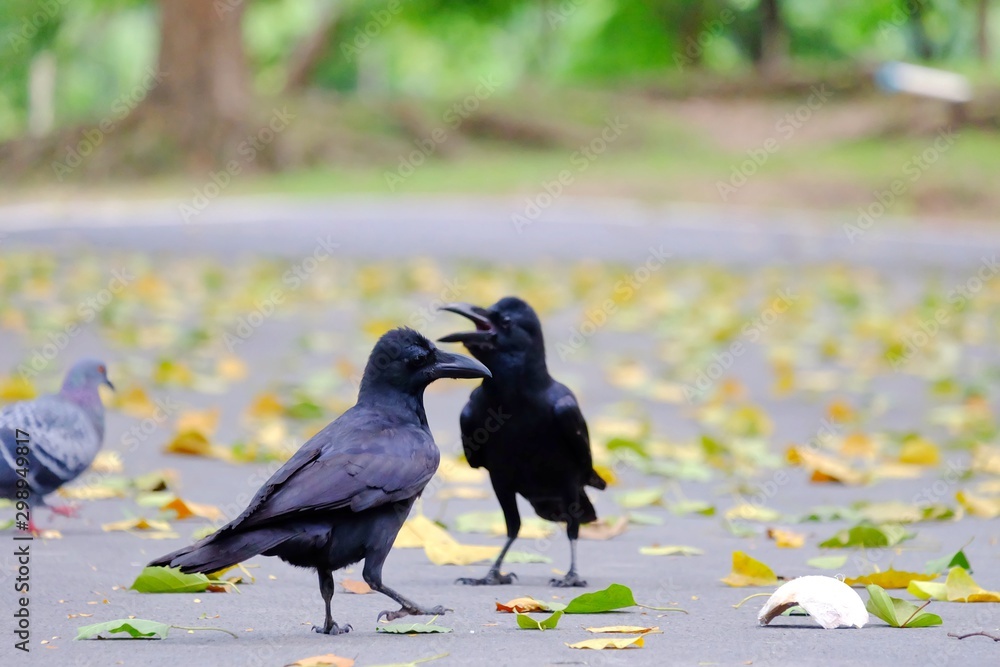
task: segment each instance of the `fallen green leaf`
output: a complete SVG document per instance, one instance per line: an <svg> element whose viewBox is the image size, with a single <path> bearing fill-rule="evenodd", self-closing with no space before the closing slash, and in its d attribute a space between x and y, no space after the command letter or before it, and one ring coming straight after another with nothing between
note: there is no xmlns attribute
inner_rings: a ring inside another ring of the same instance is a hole
<svg viewBox="0 0 1000 667"><path fill-rule="evenodd" d="M523 629L541 630L554 629L556 628L559 620L565 612L563 611L555 611L552 615L545 619L540 621L526 614L516 614L518 626Z"/></svg>
<svg viewBox="0 0 1000 667"><path fill-rule="evenodd" d="M632 591L626 586L619 584L611 584L608 588L596 592L583 594L571 600L564 610L566 614L579 614L602 613L632 606L636 606Z"/></svg>
<svg viewBox="0 0 1000 667"><path fill-rule="evenodd" d="M211 584L220 582L213 582L206 576L200 573L188 574L182 573L179 568L156 567L146 566L129 588L140 593L191 593L204 592Z"/></svg>
<svg viewBox="0 0 1000 667"><path fill-rule="evenodd" d="M154 621L139 619L120 619L112 621L87 625L79 628L75 639L79 640L86 639L165 639L169 633L170 625Z"/></svg>
<svg viewBox="0 0 1000 667"><path fill-rule="evenodd" d="M867 522L863 522L848 529L839 531L832 537L818 544L822 548L863 548L890 547L912 538L914 534L909 532L899 524L893 524L875 525Z"/></svg>
<svg viewBox="0 0 1000 667"><path fill-rule="evenodd" d="M832 556L816 557L809 559L806 561L809 566L819 569L831 570L835 570L844 566L848 558L845 554L841 556Z"/></svg>
<svg viewBox="0 0 1000 667"><path fill-rule="evenodd" d="M899 628L928 627L942 624L942 620L939 616L922 611L930 601L919 607L910 602L889 596L880 586L869 584L866 588L870 596L865 608L872 614L893 627Z"/></svg>

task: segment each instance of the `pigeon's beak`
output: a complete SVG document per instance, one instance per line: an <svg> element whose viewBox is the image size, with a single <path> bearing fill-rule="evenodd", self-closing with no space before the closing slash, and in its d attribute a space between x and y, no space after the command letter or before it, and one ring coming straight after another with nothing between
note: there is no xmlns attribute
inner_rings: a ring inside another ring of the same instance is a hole
<svg viewBox="0 0 1000 667"><path fill-rule="evenodd" d="M451 303L443 306L439 309L459 314L475 323L476 331L460 332L447 335L437 340L447 343L455 342L467 344L489 344L493 342L496 336L496 332L489 317L489 313L486 309L469 304L461 303Z"/></svg>
<svg viewBox="0 0 1000 667"><path fill-rule="evenodd" d="M110 380L105 376L104 379L103 384L108 387L113 391L117 391L116 390L114 386Z"/></svg>
<svg viewBox="0 0 1000 667"><path fill-rule="evenodd" d="M445 378L465 379L470 378L491 378L492 376L488 368L479 362L463 355L449 353L437 350L437 360L430 370L431 378L435 380Z"/></svg>

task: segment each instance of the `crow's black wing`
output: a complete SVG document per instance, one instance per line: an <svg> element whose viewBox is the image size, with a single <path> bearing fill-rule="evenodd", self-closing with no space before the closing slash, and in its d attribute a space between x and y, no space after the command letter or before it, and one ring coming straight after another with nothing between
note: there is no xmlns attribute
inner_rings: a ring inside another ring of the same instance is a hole
<svg viewBox="0 0 1000 667"><path fill-rule="evenodd" d="M222 530L243 529L308 512L344 509L359 512L369 508L415 497L422 491L437 469L440 455L430 435L416 424L386 423L375 414L353 413L349 411L310 440L263 485L244 512Z"/></svg>
<svg viewBox="0 0 1000 667"><path fill-rule="evenodd" d="M560 385L559 397L553 405L553 412L556 422L574 460L581 472L585 475L585 483L602 490L606 487L606 483L593 468L588 429L584 418L575 397L569 389Z"/></svg>
<svg viewBox="0 0 1000 667"><path fill-rule="evenodd" d="M471 394L468 401L460 414L460 428L464 453L467 461L471 467L476 468L482 467L485 463L485 457L483 451L484 443L477 443L474 439L475 430L483 426L482 419L478 418L477 413L481 413L480 400L481 389L477 387Z"/></svg>

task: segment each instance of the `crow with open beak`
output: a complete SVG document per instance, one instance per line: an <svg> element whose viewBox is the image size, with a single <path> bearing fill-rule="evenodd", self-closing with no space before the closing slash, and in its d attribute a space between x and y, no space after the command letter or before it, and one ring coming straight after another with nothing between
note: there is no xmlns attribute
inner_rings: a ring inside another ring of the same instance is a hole
<svg viewBox="0 0 1000 667"><path fill-rule="evenodd" d="M520 298L506 297L487 309L467 304L448 304L443 309L463 316L474 322L475 330L441 337L440 342L459 342L493 374L474 390L460 417L463 446L468 463L475 468L486 467L505 518L508 539L497 560L483 579L463 578L457 582L470 585L510 584L514 575L501 573L501 565L521 526L516 497L518 493L528 500L540 518L566 523L571 550L571 565L565 577L549 581L557 587L587 586L576 569L576 544L581 524L597 520L596 512L585 492L585 485L604 490L606 483L593 468L587 425L574 395L566 386L553 379L547 371L541 323L533 309Z"/></svg>

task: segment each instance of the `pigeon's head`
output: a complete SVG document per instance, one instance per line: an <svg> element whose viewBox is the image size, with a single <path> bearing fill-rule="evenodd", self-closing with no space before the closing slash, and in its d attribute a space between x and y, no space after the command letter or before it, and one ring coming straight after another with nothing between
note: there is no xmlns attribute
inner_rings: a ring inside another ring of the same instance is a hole
<svg viewBox="0 0 1000 667"><path fill-rule="evenodd" d="M386 333L377 342L368 360L361 383L362 392L369 387L392 388L413 394L419 394L433 381L444 378L477 378L490 377L490 371L474 359L440 350L430 340L410 328L399 328Z"/></svg>
<svg viewBox="0 0 1000 667"><path fill-rule="evenodd" d="M454 333L440 338L438 342L460 342L477 358L484 361L493 368L492 363L504 358L520 364L532 358L544 364L544 344L540 319L528 303L516 297L505 297L488 308L462 303L445 304L442 309L462 315L474 323L475 331Z"/></svg>
<svg viewBox="0 0 1000 667"><path fill-rule="evenodd" d="M63 391L96 390L99 386L104 385L114 390L113 385L107 377L107 368L104 362L94 359L83 359L72 366L67 374L62 387Z"/></svg>

